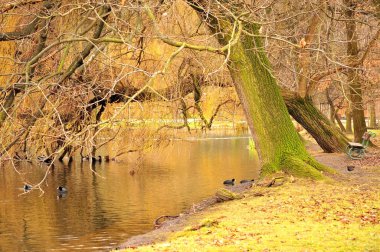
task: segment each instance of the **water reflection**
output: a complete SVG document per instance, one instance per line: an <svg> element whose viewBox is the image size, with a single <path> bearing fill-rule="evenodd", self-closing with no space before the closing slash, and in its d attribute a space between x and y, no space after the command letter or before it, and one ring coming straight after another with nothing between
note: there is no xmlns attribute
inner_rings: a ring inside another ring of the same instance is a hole
<svg viewBox="0 0 380 252"><path fill-rule="evenodd" d="M55 164L55 168L44 165L33 165L26 163L18 163L16 167L21 174L16 173L11 165L0 168L0 251L30 251L63 250L70 251L74 249L87 250L106 250L120 243L128 237L151 230L154 219L162 215L176 215L202 199L211 195L220 187L223 180L234 177L239 180L258 176L256 157L251 157L246 147L248 143L248 138L239 138L188 142L176 142L163 151L147 155L139 172L132 176L128 173L135 163L119 163L115 162L96 164L95 169L98 175L91 171L88 162L73 162L69 165ZM42 196L39 190L34 190L24 193L23 188L24 182L34 185L44 177L48 171L48 177L41 187L45 192ZM63 184L68 190L66 195L58 195L56 188Z"/></svg>

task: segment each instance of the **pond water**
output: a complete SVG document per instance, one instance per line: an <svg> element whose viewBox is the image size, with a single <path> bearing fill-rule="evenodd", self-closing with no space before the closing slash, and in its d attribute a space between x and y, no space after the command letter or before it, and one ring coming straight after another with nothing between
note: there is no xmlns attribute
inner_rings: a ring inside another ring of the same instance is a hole
<svg viewBox="0 0 380 252"><path fill-rule="evenodd" d="M154 220L161 215L177 215L203 199L214 194L217 188L221 187L223 180L233 178L237 180L258 177L258 158L247 149L248 137L242 136L213 139L207 138L190 141L173 141L173 144L157 153L148 154L135 175L131 176L129 172L134 163L113 162L97 164L95 168L97 174L90 170L88 162L74 162L69 166L58 163L50 171L41 188L45 191L33 190L29 193L23 194L23 180L33 184L38 183L46 173L47 166L21 162L12 167L9 163L0 168L0 251L106 251L125 241L128 237L146 232L152 229ZM56 188L60 185L65 185L69 191L65 197L57 197Z"/></svg>

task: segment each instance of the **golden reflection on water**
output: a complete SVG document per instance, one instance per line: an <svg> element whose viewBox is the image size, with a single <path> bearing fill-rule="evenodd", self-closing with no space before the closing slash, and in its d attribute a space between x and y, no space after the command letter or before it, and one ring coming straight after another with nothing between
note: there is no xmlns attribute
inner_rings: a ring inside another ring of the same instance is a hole
<svg viewBox="0 0 380 252"><path fill-rule="evenodd" d="M23 163L18 164L17 168L23 175L18 175L10 164L0 168L0 251L32 251L63 250L70 251L74 249L89 250L106 250L122 242L128 237L145 232L153 228L153 220L162 215L175 215L187 209L204 198L213 195L216 189L222 186L222 180L233 178L240 180L259 176L257 158L249 154L247 138L194 141L193 142L177 141L157 153L150 153L146 155L137 173L132 177L129 172L135 165L134 163L116 162L105 163L94 165L98 176L90 170L88 163L74 162L70 167L57 163L48 176L42 187L45 192L42 196L40 190L33 190L29 193L23 195L23 180L34 184L39 182L46 172L47 166ZM57 197L56 188L60 185L65 185L69 190L68 194L61 198Z"/></svg>

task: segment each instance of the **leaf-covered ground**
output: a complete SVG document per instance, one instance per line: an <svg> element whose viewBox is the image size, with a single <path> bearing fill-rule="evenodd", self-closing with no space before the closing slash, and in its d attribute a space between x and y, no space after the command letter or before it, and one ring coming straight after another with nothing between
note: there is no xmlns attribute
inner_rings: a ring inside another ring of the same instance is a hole
<svg viewBox="0 0 380 252"><path fill-rule="evenodd" d="M216 205L208 210L193 217L188 227L181 231L170 235L167 241L150 246L140 247L136 251L261 251L380 251L380 215L379 188L368 189L359 185L352 186L336 182L332 183L297 180L293 183L287 183L280 187L268 188L255 187L247 193L246 198ZM259 190L264 196L260 197L254 196Z"/></svg>

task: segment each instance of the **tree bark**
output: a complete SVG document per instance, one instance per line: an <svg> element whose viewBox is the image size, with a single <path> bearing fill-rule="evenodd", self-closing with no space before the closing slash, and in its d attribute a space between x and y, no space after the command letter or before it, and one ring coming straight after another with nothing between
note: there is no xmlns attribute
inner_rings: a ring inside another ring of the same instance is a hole
<svg viewBox="0 0 380 252"><path fill-rule="evenodd" d="M366 125L365 121L363 104L362 93L362 86L360 82L358 73L358 69L354 68L347 68L347 78L349 85L351 99L353 124L354 132L354 142L361 142L364 132L366 132ZM355 8L355 4L353 0L345 0L347 21L346 22L347 48L347 53L349 57L349 62L357 62L360 60L359 57L358 40L356 31L355 14L354 10Z"/></svg>
<svg viewBox="0 0 380 252"><path fill-rule="evenodd" d="M329 90L328 88L325 90L326 94L326 98L328 102L330 109L330 122L331 120L332 124L335 124L335 120L336 121L340 128L342 132L345 132L345 129L343 125L337 112L338 109L335 109L334 103L333 102L329 94Z"/></svg>
<svg viewBox="0 0 380 252"><path fill-rule="evenodd" d="M322 149L326 152L330 153L335 152L343 152L348 144L348 140L344 134L324 115L317 109L314 106L310 97L302 98L295 92L282 90L282 95L284 99L289 112L291 116L307 130L317 142Z"/></svg>
<svg viewBox="0 0 380 252"><path fill-rule="evenodd" d="M259 37L259 24L240 21L243 26L244 30L253 36L242 34L228 52L228 60L227 65L234 83L238 95L243 107L262 165L262 175L264 175L282 170L291 174L319 179L323 178L321 171L333 172L333 170L319 163L308 154L291 120L276 80L273 75L262 41ZM232 40L230 35L236 26L236 16L228 16L228 12L217 8L220 3L199 0L195 1L186 1L206 20L209 27L216 34L220 44L227 46ZM228 2L230 11L241 10L242 6ZM216 7L214 11L209 6Z"/></svg>
<svg viewBox="0 0 380 252"><path fill-rule="evenodd" d="M301 176L312 177L318 179L322 178L320 171L331 171L331 169L320 164L311 157L307 152L293 125L276 81L271 71L271 66L264 50L262 42L260 38L243 35L240 39L231 49L229 56L228 67L234 83L236 90L244 109L246 116L262 165L262 174L264 175L282 170L295 175ZM232 25L230 20L218 18L218 22L222 30L222 34L230 34ZM259 35L259 27L254 24L247 24L246 22L244 29L253 34ZM218 35L218 39L222 45L228 44L231 38L227 36Z"/></svg>
<svg viewBox="0 0 380 252"><path fill-rule="evenodd" d="M329 92L328 88L326 88L325 93L327 101L329 105L330 110L329 108L330 121L333 123L335 123L335 107L333 102L329 94Z"/></svg>
<svg viewBox="0 0 380 252"><path fill-rule="evenodd" d="M376 114L375 107L375 103L372 99L372 101L370 101L369 106L369 112L370 116L369 121L369 127L372 128L376 128Z"/></svg>
<svg viewBox="0 0 380 252"><path fill-rule="evenodd" d="M353 130L352 132L352 115L351 108L348 107L346 110L345 114L346 116L346 133L352 134Z"/></svg>
<svg viewBox="0 0 380 252"><path fill-rule="evenodd" d="M340 116L339 117L338 113L335 113L335 119L337 122L339 127L342 132L346 132L346 130L343 124L342 124Z"/></svg>
<svg viewBox="0 0 380 252"><path fill-rule="evenodd" d="M309 24L305 35L301 41L301 47L298 51L298 90L298 94L303 98L309 95L308 89L310 78L311 59L310 50L307 50L307 45L311 44L316 36L318 30L321 24L322 19L321 18L322 8L316 10ZM320 0L319 3L320 7L325 5L324 0Z"/></svg>
<svg viewBox="0 0 380 252"><path fill-rule="evenodd" d="M25 38L32 35L33 33L37 31L38 26L39 18L35 18L32 22L23 29L22 30L4 33L0 33L0 41L8 41L24 39Z"/></svg>

